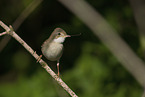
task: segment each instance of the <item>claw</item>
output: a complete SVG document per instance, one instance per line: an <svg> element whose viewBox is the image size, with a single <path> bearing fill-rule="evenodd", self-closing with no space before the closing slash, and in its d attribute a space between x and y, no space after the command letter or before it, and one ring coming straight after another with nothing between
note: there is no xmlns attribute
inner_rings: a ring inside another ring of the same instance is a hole
<svg viewBox="0 0 145 97"><path fill-rule="evenodd" d="M40 55L37 60L36 63L38 63L42 57L42 55Z"/></svg>

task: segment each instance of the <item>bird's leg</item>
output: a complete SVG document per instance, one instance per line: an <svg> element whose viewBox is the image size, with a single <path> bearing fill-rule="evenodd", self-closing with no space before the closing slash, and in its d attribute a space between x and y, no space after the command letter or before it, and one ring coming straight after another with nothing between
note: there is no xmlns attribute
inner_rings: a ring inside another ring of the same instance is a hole
<svg viewBox="0 0 145 97"><path fill-rule="evenodd" d="M59 59L57 62L57 66L58 74L57 74L59 78Z"/></svg>

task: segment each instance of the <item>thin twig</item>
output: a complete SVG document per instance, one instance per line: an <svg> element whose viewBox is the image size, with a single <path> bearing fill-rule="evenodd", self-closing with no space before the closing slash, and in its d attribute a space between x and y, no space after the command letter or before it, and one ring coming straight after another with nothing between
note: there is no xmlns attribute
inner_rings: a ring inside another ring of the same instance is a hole
<svg viewBox="0 0 145 97"><path fill-rule="evenodd" d="M40 3L44 0L33 0L22 12L14 22L12 25L14 27L15 31L16 31L27 17L35 10L38 5L40 5ZM11 37L7 36L4 36L2 40L0 42L0 52L4 49L8 42L10 41Z"/></svg>
<svg viewBox="0 0 145 97"><path fill-rule="evenodd" d="M9 27L6 25L1 21L0 20L0 24L7 32L5 33L10 35L15 39L29 52L36 60L40 58L39 57L37 53L35 52L37 51L35 51L23 40L14 32L11 26ZM41 59L38 61L47 72L61 85L72 97L79 97L67 86L68 85L64 83L61 78L56 75L47 64L46 62Z"/></svg>
<svg viewBox="0 0 145 97"><path fill-rule="evenodd" d="M0 36L7 34L7 32L2 32L1 34L0 32Z"/></svg>
<svg viewBox="0 0 145 97"><path fill-rule="evenodd" d="M26 18L39 6L37 5L41 5L39 4L44 0L33 0L23 11L14 22L12 25L13 26L15 31L16 31Z"/></svg>

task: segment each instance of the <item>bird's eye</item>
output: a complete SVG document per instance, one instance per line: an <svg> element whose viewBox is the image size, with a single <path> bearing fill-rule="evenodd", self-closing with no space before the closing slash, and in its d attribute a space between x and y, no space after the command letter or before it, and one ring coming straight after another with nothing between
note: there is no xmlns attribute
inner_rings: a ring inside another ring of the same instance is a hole
<svg viewBox="0 0 145 97"><path fill-rule="evenodd" d="M58 35L61 35L61 33L58 33Z"/></svg>

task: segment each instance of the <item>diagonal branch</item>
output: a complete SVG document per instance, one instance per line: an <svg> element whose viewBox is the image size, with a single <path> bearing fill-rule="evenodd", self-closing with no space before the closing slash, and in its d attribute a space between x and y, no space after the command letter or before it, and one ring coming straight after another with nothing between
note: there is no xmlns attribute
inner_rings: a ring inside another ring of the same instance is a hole
<svg viewBox="0 0 145 97"><path fill-rule="evenodd" d="M95 35L99 37L102 42L107 46L114 55L122 64L134 77L140 84L144 89L145 86L145 65L143 61L136 55L126 43L120 36L115 33L117 33L107 22L100 14L85 1L83 0L58 0L71 11L77 16L93 31Z"/></svg>
<svg viewBox="0 0 145 97"><path fill-rule="evenodd" d="M13 31L12 26L9 27L6 25L1 21L0 20L0 24L6 31L5 35L6 34L9 34L10 35L15 39L29 52L36 60L40 58L39 57L37 53L36 55L36 51L35 51L23 40ZM41 59L38 61L47 72L57 81L59 85L60 85L73 97L79 97L67 86L68 85L64 83L61 78L56 75L47 64L46 62ZM4 31L2 35L1 33L0 36L4 35Z"/></svg>

